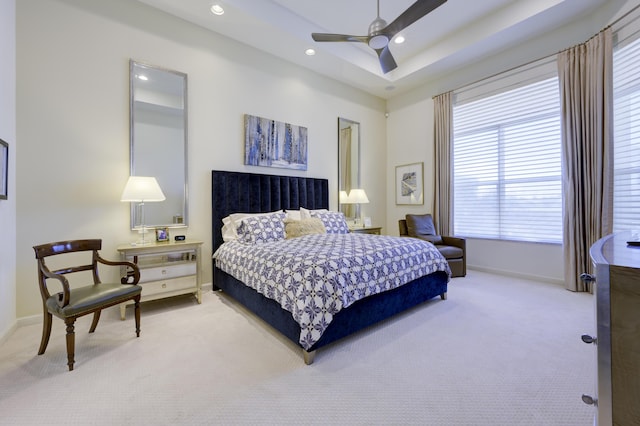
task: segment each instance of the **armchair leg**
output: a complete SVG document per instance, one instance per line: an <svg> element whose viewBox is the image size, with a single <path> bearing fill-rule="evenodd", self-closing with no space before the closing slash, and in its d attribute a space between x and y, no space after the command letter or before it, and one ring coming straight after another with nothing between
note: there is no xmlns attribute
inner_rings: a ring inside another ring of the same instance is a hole
<svg viewBox="0 0 640 426"><path fill-rule="evenodd" d="M138 295L134 300L134 306L135 320L136 332L136 336L139 337L140 333L140 295Z"/></svg>
<svg viewBox="0 0 640 426"><path fill-rule="evenodd" d="M66 333L67 354L69 371L73 371L74 361L75 335L74 328L75 318L68 318L64 320L66 324L66 329L67 335Z"/></svg>
<svg viewBox="0 0 640 426"><path fill-rule="evenodd" d="M100 318L101 312L101 310L97 310L99 311L94 312L93 320L90 328L89 333L93 333L95 330L98 324Z"/></svg>
<svg viewBox="0 0 640 426"><path fill-rule="evenodd" d="M52 314L48 312L45 307L43 323L43 328L41 342L38 352L38 355L43 355L48 345L49 340L51 332L52 322Z"/></svg>

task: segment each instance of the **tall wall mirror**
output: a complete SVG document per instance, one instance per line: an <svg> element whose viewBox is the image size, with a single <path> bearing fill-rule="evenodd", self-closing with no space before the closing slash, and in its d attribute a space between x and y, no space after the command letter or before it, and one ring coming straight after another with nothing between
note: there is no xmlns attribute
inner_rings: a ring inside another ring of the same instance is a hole
<svg viewBox="0 0 640 426"><path fill-rule="evenodd" d="M182 227L188 225L187 142L187 74L153 66L130 60L130 176L154 176L167 199L161 202L145 203L143 215L135 203L131 203L131 229L141 225L152 227Z"/></svg>
<svg viewBox="0 0 640 426"><path fill-rule="evenodd" d="M360 188L360 123L344 118L338 118L338 171L339 207L340 211L344 213L347 218L354 218L358 213L354 204L343 204L344 199L349 193L351 189Z"/></svg>

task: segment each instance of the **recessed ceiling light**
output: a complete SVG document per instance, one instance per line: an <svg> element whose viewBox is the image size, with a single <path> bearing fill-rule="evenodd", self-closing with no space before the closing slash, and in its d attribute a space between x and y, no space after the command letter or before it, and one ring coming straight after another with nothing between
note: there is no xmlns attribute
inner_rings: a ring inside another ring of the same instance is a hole
<svg viewBox="0 0 640 426"><path fill-rule="evenodd" d="M305 54L309 56L312 56L316 54L316 52L313 48L309 48L305 50Z"/></svg>
<svg viewBox="0 0 640 426"><path fill-rule="evenodd" d="M213 4L210 9L213 14L218 15L223 15L224 13L224 9L218 4Z"/></svg>
<svg viewBox="0 0 640 426"><path fill-rule="evenodd" d="M398 35L394 38L394 42L397 44L400 44L404 42L405 40L404 36L400 35Z"/></svg>

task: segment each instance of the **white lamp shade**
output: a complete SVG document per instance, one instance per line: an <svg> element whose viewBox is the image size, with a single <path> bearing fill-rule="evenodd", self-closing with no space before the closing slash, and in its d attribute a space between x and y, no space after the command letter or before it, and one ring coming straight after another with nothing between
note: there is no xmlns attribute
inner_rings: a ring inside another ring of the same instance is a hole
<svg viewBox="0 0 640 426"><path fill-rule="evenodd" d="M350 202L356 204L360 204L369 203L369 200L364 190L362 189L352 189L349 194L349 198L348 196Z"/></svg>
<svg viewBox="0 0 640 426"><path fill-rule="evenodd" d="M349 203L349 199L348 195L346 191L339 191L339 203L342 204L347 204Z"/></svg>
<svg viewBox="0 0 640 426"><path fill-rule="evenodd" d="M166 198L161 189L155 177L134 176L130 176L124 189L121 198L121 202L155 202L164 201Z"/></svg>

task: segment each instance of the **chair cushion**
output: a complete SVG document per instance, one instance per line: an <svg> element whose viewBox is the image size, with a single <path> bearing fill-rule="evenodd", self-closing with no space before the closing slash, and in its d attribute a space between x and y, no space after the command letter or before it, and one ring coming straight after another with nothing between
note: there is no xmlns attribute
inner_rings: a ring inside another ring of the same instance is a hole
<svg viewBox="0 0 640 426"><path fill-rule="evenodd" d="M91 285L70 290L70 300L67 306L61 307L58 302L60 293L55 294L48 298L46 302L47 309L53 314L61 318L66 318L72 316L76 316L91 312L102 305L110 303L116 304L131 299L141 292L142 288L138 285L130 285L122 284L103 283L96 285Z"/></svg>
<svg viewBox="0 0 640 426"><path fill-rule="evenodd" d="M442 245L436 245L436 247L440 252L446 259L461 259L463 256L463 251L461 248L452 246Z"/></svg>
<svg viewBox="0 0 640 426"><path fill-rule="evenodd" d="M437 245L442 243L442 238L436 234L434 223L430 214L419 215L407 214L406 217L408 236L427 240Z"/></svg>

